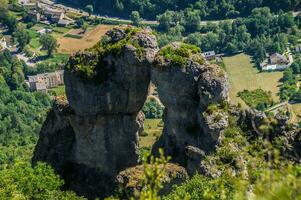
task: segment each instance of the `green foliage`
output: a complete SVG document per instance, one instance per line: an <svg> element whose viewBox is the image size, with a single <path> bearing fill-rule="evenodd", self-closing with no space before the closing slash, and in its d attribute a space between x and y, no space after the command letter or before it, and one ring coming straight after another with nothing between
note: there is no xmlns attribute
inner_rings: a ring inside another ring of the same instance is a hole
<svg viewBox="0 0 301 200"><path fill-rule="evenodd" d="M145 53L144 47L140 46L137 40L131 39L141 30L137 28L125 28L126 37L121 40L117 42L111 41L111 39L105 36L99 43L90 49L84 54L80 54L76 55L70 59L66 69L71 71L77 73L82 80L92 80L96 82L100 83L107 79L108 75L112 72L113 69L108 69L108 66L104 63L103 58L108 55L119 56L123 51L126 45L133 45L136 49L136 54L139 60Z"/></svg>
<svg viewBox="0 0 301 200"><path fill-rule="evenodd" d="M233 199L233 190L235 182L234 180L229 180L229 177L221 177L214 179L200 175L196 175L190 180L186 183L182 185L175 188L173 192L169 195L163 198L163 200L181 200L179 199L188 200L198 200L202 199L211 200L224 200Z"/></svg>
<svg viewBox="0 0 301 200"><path fill-rule="evenodd" d="M270 92L267 92L261 89L257 89L252 91L246 90L243 91L238 93L238 96L249 106L253 108L256 108L260 110L264 110L269 107L273 105L273 101Z"/></svg>
<svg viewBox="0 0 301 200"><path fill-rule="evenodd" d="M173 191L162 199L171 199L175 200L180 199L206 199L210 200L231 199L236 200L249 199L250 195L254 199L296 199L300 198L300 193L299 188L301 187L300 176L300 165L291 163L282 157L276 144L279 137L269 140L261 138L250 138L247 132L243 132L237 125L232 124L225 132L223 137L215 152L208 156L202 161L201 165L206 171L209 176L201 175L196 175L190 180L180 186L175 187Z"/></svg>
<svg viewBox="0 0 301 200"><path fill-rule="evenodd" d="M39 131L42 124L45 118L46 112L51 103L49 98L46 94L38 93L32 93L26 92L24 84L24 74L21 67L23 67L19 61L11 56L9 52L5 51L0 54L0 91L0 145L15 148L19 146L21 147L29 144L33 144L36 140L36 135ZM16 156L4 156L4 158L8 158L14 160ZM7 160L6 159L2 159L1 163Z"/></svg>
<svg viewBox="0 0 301 200"><path fill-rule="evenodd" d="M283 199L301 199L301 193L300 189L301 183L301 165L295 165L295 166L291 165L286 166L281 169L271 170L264 170L259 180L256 181L254 185L254 199L262 200Z"/></svg>
<svg viewBox="0 0 301 200"><path fill-rule="evenodd" d="M169 60L174 64L180 66L185 66L189 58L191 58L193 59L192 55L199 54L200 54L201 50L197 47L196 46L182 43L179 47L174 47L170 45L167 46L160 50L159 55L160 55ZM199 63L200 64L204 64L204 60L200 58L201 59L194 59L194 61Z"/></svg>
<svg viewBox="0 0 301 200"><path fill-rule="evenodd" d="M40 42L42 46L42 50L43 49L47 51L47 55L50 56L56 51L58 46L57 41L51 34L44 34L40 36Z"/></svg>
<svg viewBox="0 0 301 200"><path fill-rule="evenodd" d="M168 32L164 33L157 33L156 35L158 39L158 43L159 47L162 47L167 45L175 41L182 41L183 37L182 34L183 34L185 30L183 26L179 25L173 27L168 30Z"/></svg>
<svg viewBox="0 0 301 200"><path fill-rule="evenodd" d="M94 9L93 5L87 5L85 8L85 9L89 14L89 16L91 16L94 10Z"/></svg>
<svg viewBox="0 0 301 200"><path fill-rule="evenodd" d="M254 8L266 6L270 7L273 11L277 11L281 10L288 11L300 8L300 0L291 1L291 0L276 1L274 0L259 0L261 1L253 0L240 0L224 1L220 0L216 1L206 0L188 0L184 1L178 0L165 0L161 1L153 0L143 0L145 1L130 0L126 1L122 0L118 0L114 1L110 0L104 0L100 2L96 1L88 0L78 0L76 1L67 1L75 4L83 8L88 4L93 4L97 12L101 11L107 14L111 14L119 16L130 15L131 12L135 10L139 11L144 18L148 18L155 19L157 15L169 10L174 10L181 11L192 10L197 13L203 19L218 19L233 18L241 16L242 17L249 15ZM63 1L67 0L60 0Z"/></svg>
<svg viewBox="0 0 301 200"><path fill-rule="evenodd" d="M170 158L166 158L165 159L164 154L162 149L159 150L160 154L160 157L156 158L148 153L145 154L142 159L144 169L143 178L142 176L143 184L143 190L141 191L139 199L142 200L160 200L159 191L163 188L162 184L166 175L166 166Z"/></svg>
<svg viewBox="0 0 301 200"><path fill-rule="evenodd" d="M33 199L37 200L52 199L81 199L71 192L64 192L60 191L60 187L63 185L63 181L58 177L50 167L42 163L38 163L33 169L29 163L16 163L11 167L0 170L0 199Z"/></svg>
<svg viewBox="0 0 301 200"><path fill-rule="evenodd" d="M1 0L0 3L0 22L7 26L9 31L9 33L13 33L16 30L18 22L15 16L10 13L8 7L9 9L9 5L7 0Z"/></svg>
<svg viewBox="0 0 301 200"><path fill-rule="evenodd" d="M141 22L141 20L140 15L138 11L133 11L130 16L130 18L134 26L140 26Z"/></svg>
<svg viewBox="0 0 301 200"><path fill-rule="evenodd" d="M290 100L298 103L301 102L301 91L299 87L298 86L299 78L301 71L301 62L298 60L293 63L292 64L289 69L285 70L282 80L283 83L280 88L280 98L283 100Z"/></svg>
<svg viewBox="0 0 301 200"><path fill-rule="evenodd" d="M31 38L30 37L29 33L27 32L23 26L18 26L16 30L13 34L14 37L18 44L18 46L21 51L24 50L25 46L30 43Z"/></svg>
<svg viewBox="0 0 301 200"><path fill-rule="evenodd" d="M153 98L149 98L145 103L143 108L142 110L145 115L146 118L149 119L158 119L162 118L163 114L164 108L157 100Z"/></svg>

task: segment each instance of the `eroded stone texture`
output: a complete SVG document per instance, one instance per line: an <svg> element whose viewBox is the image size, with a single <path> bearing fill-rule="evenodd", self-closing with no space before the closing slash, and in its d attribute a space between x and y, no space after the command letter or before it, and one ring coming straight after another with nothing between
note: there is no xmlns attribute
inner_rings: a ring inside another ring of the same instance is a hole
<svg viewBox="0 0 301 200"><path fill-rule="evenodd" d="M69 64L70 68L66 67L65 76L66 93L69 102L68 107L73 112L65 115L54 106L45 123L33 159L34 163L41 160L51 164L65 180L67 187L92 199L96 197L104 197L110 195L114 188L114 178L120 171L137 164L138 156L138 134L143 128L143 117L139 113L147 97L150 80L150 66L157 51L157 45L155 37L147 30L140 30L130 37L130 41L118 52L106 53L104 57L100 57L97 53L91 51L78 53L70 58ZM102 80L84 78L75 71L73 64L85 65L85 61L81 63L81 58L92 64L94 59L100 59L96 62L98 72L103 73L98 76ZM125 38L126 32L124 28L116 28L106 34L114 44ZM136 41L143 50L138 53L137 46L132 45L131 41Z"/></svg>
<svg viewBox="0 0 301 200"><path fill-rule="evenodd" d="M105 53L98 49L79 53L71 57L65 71L65 80L67 100L57 100L44 123L32 162L44 161L52 165L64 179L66 183L66 187L90 198L110 196L115 186L115 178L119 172L137 165L138 155L138 135L143 129L143 116L140 112L147 97L149 84L151 79L157 87L160 98L165 107L164 120L165 127L162 136L154 146L153 150L154 154L159 148L163 148L166 154L172 156L172 161L178 163L187 169L191 175L199 169L200 162L205 155L213 150L221 134L228 124L228 117L226 112L220 111L211 113L206 111L210 104L217 104L228 100L228 83L226 75L218 66L200 63L202 59L200 53L191 55L183 65L176 65L158 53L156 40L149 30L141 30L127 38L129 33L120 27L107 33L107 38L113 45L107 49L115 49ZM126 41L125 45L121 44L119 49L113 44ZM179 48L180 43L173 43L172 48ZM89 75L90 67L93 73Z"/></svg>
<svg viewBox="0 0 301 200"><path fill-rule="evenodd" d="M218 66L206 64L201 64L193 60L193 55L188 59L185 65L178 65L158 54L155 60L155 65L152 69L152 80L157 87L160 98L166 109L164 115L164 127L163 134L154 146L153 151L156 154L159 148L163 148L166 154L171 156L173 162L177 162L189 169L189 173L192 174L198 169L200 158L196 158L197 153L190 159L191 154L187 154L187 149L200 149L196 152L203 151L206 153L213 150L218 141L219 137L222 132L228 125L228 118L226 113L220 113L221 116L217 124L214 115L203 115L209 105L220 103L228 100L228 80L226 74ZM175 49L179 48L182 44L178 43L174 43L169 46Z"/></svg>

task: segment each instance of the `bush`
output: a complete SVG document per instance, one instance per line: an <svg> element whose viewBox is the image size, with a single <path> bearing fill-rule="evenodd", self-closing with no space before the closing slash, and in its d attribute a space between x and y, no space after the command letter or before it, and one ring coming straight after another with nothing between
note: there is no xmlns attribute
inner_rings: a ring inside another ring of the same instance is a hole
<svg viewBox="0 0 301 200"><path fill-rule="evenodd" d="M156 99L150 98L149 98L146 102L142 110L145 115L146 118L151 119L158 119L162 118L163 114L164 108Z"/></svg>
<svg viewBox="0 0 301 200"><path fill-rule="evenodd" d="M264 110L269 107L273 105L273 101L270 92L267 92L261 89L257 89L252 91L246 90L243 91L238 93L238 96L249 106L253 108L256 108L260 110Z"/></svg>
<svg viewBox="0 0 301 200"><path fill-rule="evenodd" d="M180 66L181 66L185 65L190 57L195 54L200 54L201 50L197 47L193 45L186 44L182 43L178 48L175 48L169 45L163 48L159 53L162 56L169 60L174 64ZM196 58L193 58L194 61L199 63L200 64L204 64L204 62L203 58L199 57L201 58L194 57Z"/></svg>
<svg viewBox="0 0 301 200"><path fill-rule="evenodd" d="M34 199L38 200L51 199L83 199L78 197L72 192L63 192L59 190L63 185L64 182L53 172L55 171L45 164L39 162L33 169L29 163L19 163L10 168L6 168L0 171L0 199Z"/></svg>

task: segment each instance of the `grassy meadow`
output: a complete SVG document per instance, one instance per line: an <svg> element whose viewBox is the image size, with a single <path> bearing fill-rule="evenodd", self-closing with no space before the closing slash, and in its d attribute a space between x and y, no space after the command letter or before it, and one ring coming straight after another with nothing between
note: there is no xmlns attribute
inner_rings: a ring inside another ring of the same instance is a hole
<svg viewBox="0 0 301 200"><path fill-rule="evenodd" d="M145 136L140 136L139 138L140 146L143 147L151 147L155 142L157 138L161 135L163 130L163 126L162 119L145 119L144 124L144 128Z"/></svg>
<svg viewBox="0 0 301 200"><path fill-rule="evenodd" d="M280 101L278 95L279 91L280 81L283 75L283 72L260 72L255 66L252 62L251 57L245 54L239 54L234 56L228 57L224 57L224 61L227 73L228 73L230 81L230 96L232 103L236 104L240 103L244 108L247 105L242 101L240 97L238 97L238 93L246 89L249 90L262 89L266 91L270 91L273 99L276 102Z"/></svg>

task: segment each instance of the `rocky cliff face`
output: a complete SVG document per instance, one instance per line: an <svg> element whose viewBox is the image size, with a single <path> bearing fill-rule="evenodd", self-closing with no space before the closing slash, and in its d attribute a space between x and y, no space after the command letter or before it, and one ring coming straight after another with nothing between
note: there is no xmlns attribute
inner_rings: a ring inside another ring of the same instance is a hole
<svg viewBox="0 0 301 200"><path fill-rule="evenodd" d="M45 161L51 164L65 178L67 186L81 194L92 198L98 196L102 197L110 194L114 185L114 177L122 170L136 165L138 158L137 150L138 144L138 133L141 129L141 117L139 113L142 108L147 96L150 79L150 70L153 58L157 50L156 38L147 30L121 29L116 29L107 33L106 41L92 49L77 54L71 57L65 71L65 81L68 106L72 113L63 114L55 105L47 118L40 135L40 139L32 162ZM96 72L91 74L88 72Z"/></svg>
<svg viewBox="0 0 301 200"><path fill-rule="evenodd" d="M162 136L154 146L153 151L155 154L159 148L163 148L166 154L171 156L173 161L179 163L184 166L189 166L189 173L194 173L197 169L202 156L194 155L192 159L188 157L192 154L187 153L187 149L199 149L196 151L201 151L208 152L214 149L221 133L226 128L228 123L226 114L221 113L221 119L214 121L216 112L205 116L204 114L210 104L216 104L228 100L228 82L225 73L217 66L209 65L204 62L203 58L199 57L199 52L196 52L190 47L180 43L174 43L163 48L156 57L155 61L155 65L152 69L152 80L157 87L160 98L166 109L164 115L164 121L165 125ZM178 55L178 58L169 57L170 53ZM183 51L187 51L187 54L182 54ZM181 59L185 62L176 61Z"/></svg>
<svg viewBox="0 0 301 200"><path fill-rule="evenodd" d="M143 128L143 116L139 113L147 97L150 80L156 84L162 102L166 108L164 118L165 125L163 135L154 146L153 150L154 154L159 148L163 148L166 154L171 155L173 160L189 170L191 174L198 170L200 161L205 154L213 150L228 122L227 114L221 111L215 112L208 112L208 105L221 103L228 100L228 83L226 74L217 66L206 64L197 48L179 43L175 43L158 51L156 40L149 30L140 30L127 27L114 29L108 32L102 41L94 47L71 57L65 71L65 80L67 100L57 100L44 123L32 162L44 161L52 165L65 180L67 187L81 194L91 198L110 195L115 185L115 178L119 172L137 165L138 134Z"/></svg>

